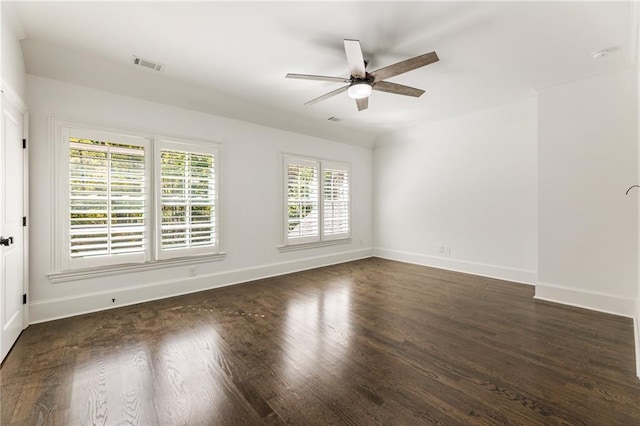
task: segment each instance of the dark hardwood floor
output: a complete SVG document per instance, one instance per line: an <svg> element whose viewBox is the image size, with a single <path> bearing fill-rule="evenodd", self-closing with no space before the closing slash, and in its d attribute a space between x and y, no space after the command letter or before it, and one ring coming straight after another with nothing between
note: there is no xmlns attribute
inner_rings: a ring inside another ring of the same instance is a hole
<svg viewBox="0 0 640 426"><path fill-rule="evenodd" d="M1 368L1 425L116 425L125 424L158 425L290 424L405 425L421 424L640 425L640 383L635 376L632 320L533 300L533 287L374 258L32 326L24 332Z"/></svg>

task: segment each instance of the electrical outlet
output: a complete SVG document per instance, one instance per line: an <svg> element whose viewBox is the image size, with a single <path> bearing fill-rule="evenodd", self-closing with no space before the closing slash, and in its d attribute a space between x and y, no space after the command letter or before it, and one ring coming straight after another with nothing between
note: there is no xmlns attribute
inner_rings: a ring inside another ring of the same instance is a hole
<svg viewBox="0 0 640 426"><path fill-rule="evenodd" d="M443 245L439 245L438 248L438 253L440 254L444 254L445 250L445 246Z"/></svg>
<svg viewBox="0 0 640 426"><path fill-rule="evenodd" d="M447 246L449 245L445 246L445 254L449 255L450 253L451 255L451 246Z"/></svg>
<svg viewBox="0 0 640 426"><path fill-rule="evenodd" d="M363 241L361 238L360 242L360 246L363 246Z"/></svg>
<svg viewBox="0 0 640 426"><path fill-rule="evenodd" d="M197 267L194 266L189 269L189 277L196 277L197 273Z"/></svg>

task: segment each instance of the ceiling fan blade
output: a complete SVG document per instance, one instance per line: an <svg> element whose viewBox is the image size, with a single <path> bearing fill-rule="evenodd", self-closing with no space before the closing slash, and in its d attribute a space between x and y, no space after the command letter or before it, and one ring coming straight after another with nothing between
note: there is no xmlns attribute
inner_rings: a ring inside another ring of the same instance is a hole
<svg viewBox="0 0 640 426"><path fill-rule="evenodd" d="M346 56L351 76L358 78L366 78L365 64L363 55L360 44L359 40L353 40L345 39L344 44Z"/></svg>
<svg viewBox="0 0 640 426"><path fill-rule="evenodd" d="M403 95L407 96L420 97L425 91L423 90L395 83L383 81L378 82L373 85L373 90L381 91L390 93Z"/></svg>
<svg viewBox="0 0 640 426"><path fill-rule="evenodd" d="M368 107L368 97L365 98L357 99L356 98L356 102L358 109L358 111L362 111L367 109Z"/></svg>
<svg viewBox="0 0 640 426"><path fill-rule="evenodd" d="M342 77L322 76L317 75L299 74L295 74L289 73L284 77L286 78L299 79L308 80L327 81L332 82L349 83L351 79Z"/></svg>
<svg viewBox="0 0 640 426"><path fill-rule="evenodd" d="M438 61L439 59L435 51L406 60L397 63L371 72L371 75L374 76L374 81L377 82L419 68Z"/></svg>
<svg viewBox="0 0 640 426"><path fill-rule="evenodd" d="M345 86L325 94L321 96L311 100L305 103L304 105L311 105L339 94L348 90L349 85L348 85L346 86Z"/></svg>

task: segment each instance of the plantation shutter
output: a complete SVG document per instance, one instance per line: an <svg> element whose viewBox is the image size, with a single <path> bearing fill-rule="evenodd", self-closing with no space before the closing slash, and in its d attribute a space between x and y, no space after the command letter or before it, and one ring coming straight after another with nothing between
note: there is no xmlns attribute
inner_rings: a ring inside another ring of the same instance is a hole
<svg viewBox="0 0 640 426"><path fill-rule="evenodd" d="M52 199L53 220L52 225L52 245L55 249L52 258L52 280L67 281L95 275L99 277L112 270L119 273L129 270L153 269L176 263L181 265L186 259L170 260L179 257L194 257L193 262L223 259L220 208L220 175L223 165L223 145L212 141L197 141L157 135L116 127L53 117L51 123L53 146L51 164L53 174Z"/></svg>
<svg viewBox="0 0 640 426"><path fill-rule="evenodd" d="M216 151L214 149L162 140L160 158L160 258L166 258L205 253L216 252L218 244L217 211Z"/></svg>
<svg viewBox="0 0 640 426"><path fill-rule="evenodd" d="M350 215L349 172L348 167L335 164L323 163L323 239L333 239L348 236L350 231L349 226L349 222Z"/></svg>
<svg viewBox="0 0 640 426"><path fill-rule="evenodd" d="M319 162L310 160L287 157L285 161L286 205L287 212L286 217L286 243L292 244L319 241L320 237L319 214Z"/></svg>
<svg viewBox="0 0 640 426"><path fill-rule="evenodd" d="M147 214L145 146L117 140L112 141L107 138L77 137L80 132L76 132L69 139L69 221L68 234L70 267L88 267L109 264L145 260L147 249L146 238Z"/></svg>

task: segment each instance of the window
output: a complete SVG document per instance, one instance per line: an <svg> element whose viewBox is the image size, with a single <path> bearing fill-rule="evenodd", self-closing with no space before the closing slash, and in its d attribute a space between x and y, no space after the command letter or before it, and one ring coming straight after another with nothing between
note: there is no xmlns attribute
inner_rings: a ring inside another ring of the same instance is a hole
<svg viewBox="0 0 640 426"><path fill-rule="evenodd" d="M65 269L73 269L143 261L147 260L148 242L149 201L147 193L149 139L119 135L83 129L65 129L66 144L65 149L68 167L67 177L62 193L67 202L65 218Z"/></svg>
<svg viewBox="0 0 640 426"><path fill-rule="evenodd" d="M350 205L349 192L349 173L346 168L330 164L323 167L323 210L324 222L323 229L325 238L338 237L349 235L349 209Z"/></svg>
<svg viewBox="0 0 640 426"><path fill-rule="evenodd" d="M350 234L350 198L349 165L321 160L289 156L284 156L285 191L285 245L292 245L318 242L348 238Z"/></svg>
<svg viewBox="0 0 640 426"><path fill-rule="evenodd" d="M212 142L186 140L112 129L100 126L54 119L53 126L55 142L53 195L55 207L54 222L54 273L100 267L109 267L144 263L151 264L170 259L217 254L221 253L219 198L220 145Z"/></svg>
<svg viewBox="0 0 640 426"><path fill-rule="evenodd" d="M117 144L112 142L70 137L69 163L70 237L70 258L88 258L106 255L145 253L145 150L143 146Z"/></svg>
<svg viewBox="0 0 640 426"><path fill-rule="evenodd" d="M293 159L288 162L286 171L287 181L287 241L301 243L319 240L319 202L318 198L319 192L319 183L318 178L320 162L300 159Z"/></svg>
<svg viewBox="0 0 640 426"><path fill-rule="evenodd" d="M160 258L168 258L185 255L185 253L198 254L211 252L211 248L217 246L218 234L216 219L217 203L216 168L216 148L203 146L195 147L173 141L162 140L159 144L160 181L158 197L160 201Z"/></svg>

